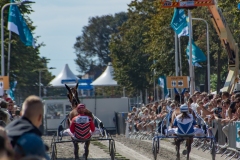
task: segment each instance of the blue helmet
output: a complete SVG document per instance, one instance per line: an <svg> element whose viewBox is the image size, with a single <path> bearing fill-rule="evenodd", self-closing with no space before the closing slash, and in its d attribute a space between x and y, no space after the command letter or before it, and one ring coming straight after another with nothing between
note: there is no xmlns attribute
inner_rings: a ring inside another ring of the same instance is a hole
<svg viewBox="0 0 240 160"><path fill-rule="evenodd" d="M188 112L189 110L188 106L185 104L184 104L180 106L180 111L183 112Z"/></svg>

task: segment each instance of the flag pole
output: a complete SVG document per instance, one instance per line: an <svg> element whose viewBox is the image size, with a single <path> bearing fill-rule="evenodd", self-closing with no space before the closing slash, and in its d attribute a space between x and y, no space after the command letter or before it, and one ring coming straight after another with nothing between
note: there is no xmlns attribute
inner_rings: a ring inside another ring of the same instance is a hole
<svg viewBox="0 0 240 160"><path fill-rule="evenodd" d="M4 76L5 75L4 70L5 70L4 65L4 22L3 15L4 9L9 5L7 4L6 4L2 7L1 12L1 76Z"/></svg>
<svg viewBox="0 0 240 160"><path fill-rule="evenodd" d="M192 75L193 79L192 77L193 81L193 92L195 89L195 65L192 65ZM193 40L193 35L192 22L192 16L191 18L191 25L189 29L190 31L191 29L191 40Z"/></svg>
<svg viewBox="0 0 240 160"><path fill-rule="evenodd" d="M178 36L176 32L174 32L175 34L175 70L176 74L175 72L176 76L180 75L178 73Z"/></svg>
<svg viewBox="0 0 240 160"><path fill-rule="evenodd" d="M8 3L3 6L1 10L1 76L4 76L5 74L5 69L4 54L4 10L7 6L14 5L18 5L22 3L22 2L18 3Z"/></svg>
<svg viewBox="0 0 240 160"><path fill-rule="evenodd" d="M192 60L192 31L190 27L192 26L192 21L191 12L188 8L189 25L189 69L190 75L189 73L190 77L190 92L192 96L193 94L194 90L193 92L194 82L193 75L193 71L192 67L193 69Z"/></svg>
<svg viewBox="0 0 240 160"><path fill-rule="evenodd" d="M181 52L181 37L178 38L179 50L179 60L180 72L180 76L182 76L182 65Z"/></svg>
<svg viewBox="0 0 240 160"><path fill-rule="evenodd" d="M11 31L9 31L9 37L8 50L8 66L7 70L8 68L7 72L7 76L10 76L10 62L11 48Z"/></svg>

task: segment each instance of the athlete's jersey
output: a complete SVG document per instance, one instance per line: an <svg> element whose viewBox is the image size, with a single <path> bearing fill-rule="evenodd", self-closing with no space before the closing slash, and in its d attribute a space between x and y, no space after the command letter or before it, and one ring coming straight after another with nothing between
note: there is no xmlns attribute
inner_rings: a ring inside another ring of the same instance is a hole
<svg viewBox="0 0 240 160"><path fill-rule="evenodd" d="M70 131L74 134L75 138L80 139L87 139L91 138L91 136L90 129L93 133L95 129L95 126L91 117L84 115L79 115L75 117L72 120L70 127Z"/></svg>
<svg viewBox="0 0 240 160"><path fill-rule="evenodd" d="M196 125L196 121L194 119L192 114L188 114L188 116L191 118L186 118L182 120L181 115L178 115L175 119L173 125L174 126L178 128L177 132L178 132L179 135L189 135L194 133L194 125Z"/></svg>

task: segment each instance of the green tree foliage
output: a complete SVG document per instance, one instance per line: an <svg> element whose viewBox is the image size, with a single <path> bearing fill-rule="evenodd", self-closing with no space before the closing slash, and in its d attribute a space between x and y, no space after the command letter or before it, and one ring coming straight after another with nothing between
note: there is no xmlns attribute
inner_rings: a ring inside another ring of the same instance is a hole
<svg viewBox="0 0 240 160"><path fill-rule="evenodd" d="M112 37L110 46L111 56L113 60L113 64L115 71L115 77L120 85L125 86L129 90L139 90L144 92L145 88L149 88L153 73L151 67L153 60L151 60L150 53L146 50L147 44L145 40L148 35L147 33L150 27L150 26L145 22L151 18L151 14L155 12L155 8L151 7L152 5L152 1L145 1L139 2L135 0L129 4L128 15L128 20L119 28L119 32Z"/></svg>
<svg viewBox="0 0 240 160"><path fill-rule="evenodd" d="M146 88L151 89L153 85L153 81L157 79L160 75L170 76L175 75L174 33L170 26L171 21L173 14L173 9L165 9L161 8L160 1L152 0L133 0L128 6L127 21L123 23L118 23L119 27L117 32L112 32L110 44L108 40L105 46L110 48L106 55L110 53L115 71L115 78L119 84L126 87L131 94L137 91L144 91ZM211 76L212 75L217 75L218 79L215 83L215 76L211 85L214 89L219 90L223 85L228 72L228 59L227 54L222 45L217 34L210 18L211 17L207 7L198 7L198 8L191 10L193 17L207 20L209 27ZM100 55L92 51L99 51L98 49L100 45L97 43L90 42L91 33L97 33L93 30L88 29L90 26L83 28L83 35L77 38L77 42L75 45L77 56L76 62L80 67L81 71L87 70L92 58L97 57L99 62L103 62L108 58ZM239 41L238 35L239 31L238 27L240 22L239 17L239 11L236 9L237 5L237 1L225 0L227 1L219 0L219 5L223 10L225 18L235 37L237 42ZM206 24L202 21L193 20L193 38L198 47L207 55L206 30ZM188 37L181 37L181 50L182 68L183 76L189 76L189 66L186 54L186 50L188 42ZM195 76L196 86L198 86L205 83L205 91L207 87L207 62L201 62L202 68L195 68ZM87 50L89 45L93 45L89 47L90 48L95 48L95 50ZM153 72L155 69L155 77L153 77ZM94 18L98 19L99 17Z"/></svg>
<svg viewBox="0 0 240 160"><path fill-rule="evenodd" d="M84 72L88 71L91 65L91 64L100 65L105 65L112 60L109 59L110 50L109 52L109 43L111 36L111 34L119 32L118 31L118 26L121 26L123 22L127 21L127 17L126 13L122 12L114 15L108 15L93 17L89 19L89 23L88 25L83 27L82 34L76 38L76 42L74 45L75 50L77 58L78 59L75 59L76 64L79 66L79 70L80 72Z"/></svg>
<svg viewBox="0 0 240 160"><path fill-rule="evenodd" d="M159 1L149 0L144 0L140 1L134 0L129 5L128 14L129 20L120 28L120 32L112 38L112 42L110 46L115 69L116 79L123 85L135 88L138 88L132 84L137 85L139 77L136 77L137 73L142 73L146 71L144 78L146 81L141 89L149 87L145 84L152 84L151 74L154 68L156 70L155 79L160 75L164 75L168 76L175 75L174 46L174 33L170 27L171 20L173 15L173 9L162 9ZM211 74L215 73L219 70L220 74L219 78L222 86L225 80L227 73L227 55L221 44L219 38L211 21L207 7L199 7L196 9L192 10L193 17L206 19L209 25L210 51ZM206 40L206 25L201 21L193 21L193 29L194 33L193 38L196 44L202 49L204 53L207 53ZM186 55L186 50L188 42L188 37L181 37L182 69L184 77L189 75L188 63ZM196 85L207 83L207 62L205 62L201 64L203 68L195 68L195 75ZM140 59L144 55L148 55L144 62L136 61L141 64L139 68L143 67L146 70L138 70L134 68L136 59ZM149 67L151 71L146 69L145 67ZM220 54L220 57L218 61L218 54ZM148 66L144 65L148 64Z"/></svg>
<svg viewBox="0 0 240 160"><path fill-rule="evenodd" d="M18 8L20 8L21 12L25 19L35 38L36 48L30 47L25 46L21 41L18 35L12 32L11 43L11 47L10 78L10 82L15 80L18 82L16 90L17 94L17 97L24 98L29 95L34 94L38 95L38 90L39 74L36 69L47 67L45 65L47 61L46 57L40 57L39 48L45 45L42 43L37 43L38 36L34 35L34 31L36 27L28 16L33 11L29 5L23 5ZM8 14L9 8L7 7L4 11L4 38L5 40L4 44L5 57L5 73L7 73L7 58L9 38L9 32L7 29L7 24ZM42 84L46 86L53 77L50 72L44 71L42 74ZM9 0L0 0L0 7L7 3L9 3Z"/></svg>

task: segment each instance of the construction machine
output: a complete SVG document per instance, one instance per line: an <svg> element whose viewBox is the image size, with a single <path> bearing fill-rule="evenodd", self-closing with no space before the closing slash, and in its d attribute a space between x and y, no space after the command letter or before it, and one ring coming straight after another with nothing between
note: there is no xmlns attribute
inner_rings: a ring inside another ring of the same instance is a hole
<svg viewBox="0 0 240 160"><path fill-rule="evenodd" d="M222 10L218 7L218 3L217 0L160 0L162 8L179 8L192 9L198 7L203 7L203 6L207 7L210 12L211 19L218 35L221 41L222 46L224 47L228 55L228 75L225 82L224 86L221 90L222 92L225 91L231 93L235 90L238 85L239 77L239 59L238 46L233 36L223 15Z"/></svg>

